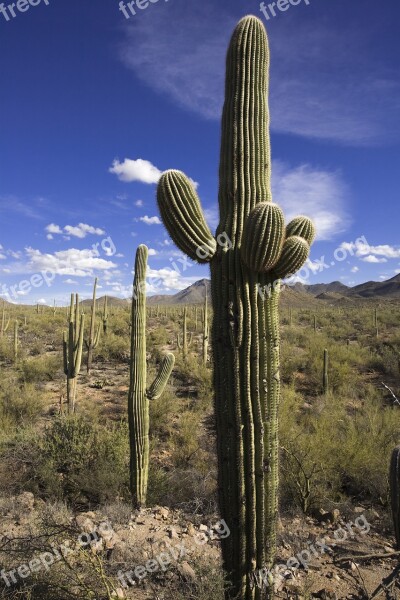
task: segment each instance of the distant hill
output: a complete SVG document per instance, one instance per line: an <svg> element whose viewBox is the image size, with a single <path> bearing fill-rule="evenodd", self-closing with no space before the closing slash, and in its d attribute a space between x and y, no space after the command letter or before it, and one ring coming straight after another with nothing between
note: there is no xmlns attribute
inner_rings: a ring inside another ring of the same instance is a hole
<svg viewBox="0 0 400 600"><path fill-rule="evenodd" d="M370 281L351 288L338 281L308 285L297 283L293 286L285 286L281 298L281 305L286 306L300 307L305 306L316 306L323 301L332 304L352 303L363 300L384 299L400 299L400 274L386 281L380 282ZM147 301L149 305L192 304L202 304L205 298L206 290L209 298L211 297L211 283L209 279L202 279L173 295L164 294L148 297ZM108 306L127 306L129 300L108 296ZM99 308L103 306L104 296L96 300ZM81 302L85 306L91 306L91 298Z"/></svg>
<svg viewBox="0 0 400 600"><path fill-rule="evenodd" d="M398 274L391 279L381 282L370 281L359 285L349 289L349 296L360 296L366 298L382 297L391 298L400 298L400 274Z"/></svg>

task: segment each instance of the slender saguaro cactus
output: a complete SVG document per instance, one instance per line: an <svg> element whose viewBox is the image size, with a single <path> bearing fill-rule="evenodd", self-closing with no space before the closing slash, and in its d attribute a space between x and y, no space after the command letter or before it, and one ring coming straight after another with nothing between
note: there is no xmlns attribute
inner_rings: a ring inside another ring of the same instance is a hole
<svg viewBox="0 0 400 600"><path fill-rule="evenodd" d="M188 353L188 346L190 342L188 342L187 329L187 306L185 306L183 310L182 331L182 343L180 340L180 336L178 332L177 342L178 348L182 350L183 357L186 358Z"/></svg>
<svg viewBox="0 0 400 600"><path fill-rule="evenodd" d="M89 337L88 341L84 341L87 348L87 373L90 373L92 364L93 355L93 351L98 345L100 337L100 323L97 331L95 334L96 305L96 295L98 279L95 278L93 290L92 304L91 311L91 319L90 324Z"/></svg>
<svg viewBox="0 0 400 600"><path fill-rule="evenodd" d="M328 363L329 359L328 350L326 349L324 350L323 367L323 393L326 395L328 392L329 387L328 368Z"/></svg>
<svg viewBox="0 0 400 600"><path fill-rule="evenodd" d="M15 320L14 325L14 362L17 362L18 358L18 351L20 344L19 338L18 335L18 331L19 325L18 320Z"/></svg>
<svg viewBox="0 0 400 600"><path fill-rule="evenodd" d="M68 412L71 414L75 412L76 392L76 387L77 377L80 371L81 365L83 347L84 325L84 314L79 315L79 297L76 293L75 300L75 312L74 309L74 294L71 294L71 299L69 325L68 332L64 332L63 337L63 350L64 372L67 378L67 394Z"/></svg>
<svg viewBox="0 0 400 600"><path fill-rule="evenodd" d="M203 361L204 365L207 365L208 359L209 332L208 311L208 298L207 287L206 292L203 313L203 342L202 346L203 354Z"/></svg>
<svg viewBox="0 0 400 600"><path fill-rule="evenodd" d="M314 333L316 333L317 329L317 318L315 314L314 316Z"/></svg>
<svg viewBox="0 0 400 600"><path fill-rule="evenodd" d="M2 317L1 324L1 328L0 335L2 338L7 331L9 327L10 323L10 317L9 315L8 320L6 323L6 318L5 307L3 303Z"/></svg>
<svg viewBox="0 0 400 600"><path fill-rule="evenodd" d="M149 461L149 401L160 397L166 385L172 371L175 359L173 354L169 353L164 356L157 375L150 387L146 389L147 372L146 359L146 277L148 249L145 245L140 245L137 250L135 264L135 272L132 297L130 377L130 384L128 396L128 410L130 445L130 485L133 504L137 508L144 506L146 501Z"/></svg>
<svg viewBox="0 0 400 600"><path fill-rule="evenodd" d="M400 549L400 446L396 446L393 451L391 457L389 479L390 486L391 506L396 544L397 549Z"/></svg>
<svg viewBox="0 0 400 600"><path fill-rule="evenodd" d="M104 303L102 319L103 323L103 332L105 336L107 335L108 331L108 315L109 317L108 310L108 299L106 295L104 298Z"/></svg>
<svg viewBox="0 0 400 600"><path fill-rule="evenodd" d="M257 600L271 594L271 584L266 592L254 583L254 572L264 567L270 568L274 561L276 542L278 469L278 408L280 395L278 303L281 279L296 272L306 261L315 232L312 222L305 217L297 217L285 227L283 214L279 206L273 203L270 184L271 164L269 133L268 88L269 53L265 28L258 18L250 16L241 20L233 33L227 56L225 103L223 108L219 196L220 222L214 239L206 223L196 191L188 177L178 170L163 173L158 186L158 204L163 221L176 245L192 259L202 263L210 263L213 313L212 340L219 482L218 486L220 510L230 529L231 535L222 542L223 563L232 583L226 597L242 600Z"/></svg>

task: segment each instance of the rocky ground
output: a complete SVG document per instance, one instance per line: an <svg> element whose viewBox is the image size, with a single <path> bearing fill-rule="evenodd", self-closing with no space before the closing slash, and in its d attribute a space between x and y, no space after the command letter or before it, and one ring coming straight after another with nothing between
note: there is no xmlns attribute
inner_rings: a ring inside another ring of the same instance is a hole
<svg viewBox="0 0 400 600"><path fill-rule="evenodd" d="M46 522L49 531L57 523L60 528L55 546L61 548L67 536L71 552L78 552L76 540L85 551L101 557L113 583L111 597L150 600L162 599L166 590L183 581L190 585L205 577L217 577L220 561L220 538L229 535L228 527L215 516L185 515L182 511L156 507L132 513L126 505L116 503L101 510L74 515L67 510L48 506L27 492L19 496L1 500L0 549L0 561L6 573L10 573L12 564L18 578L18 568L27 558L17 552L24 547L30 559L42 557L46 546L41 547L38 541L44 534L37 524ZM326 512L321 510L313 517L284 517L280 523L278 556L275 580L278 598L295 599L305 598L338 599L375 598L374 593L384 580L389 580L398 563L388 522L374 510L357 505L342 515L338 511ZM381 593L382 598L399 598L395 577ZM255 573L255 584L261 585L266 573ZM45 572L46 576L55 567L51 564ZM7 561L2 560L7 552Z"/></svg>

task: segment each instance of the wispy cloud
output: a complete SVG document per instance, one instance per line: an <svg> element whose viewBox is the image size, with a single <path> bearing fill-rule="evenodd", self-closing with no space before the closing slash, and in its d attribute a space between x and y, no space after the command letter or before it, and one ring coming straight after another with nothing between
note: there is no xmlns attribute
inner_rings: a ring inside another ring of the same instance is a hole
<svg viewBox="0 0 400 600"><path fill-rule="evenodd" d="M29 247L25 250L28 263L19 265L19 272L37 273L49 271L58 275L63 275L77 277L81 277L92 276L95 271L107 271L117 268L117 265L111 261L98 257L98 251L91 249L80 250L72 248L67 250L56 252L54 254L46 253L42 253L40 250Z"/></svg>
<svg viewBox="0 0 400 600"><path fill-rule="evenodd" d="M317 240L328 240L346 230L349 224L349 217L346 210L349 194L347 187L340 174L336 172L331 172L315 168L309 165L303 165L293 168L280 161L273 161L272 189L274 201L283 208L287 221L300 214L308 216L314 221L317 229Z"/></svg>
<svg viewBox="0 0 400 600"><path fill-rule="evenodd" d="M60 235L64 233L71 236L83 239L89 234L94 235L105 235L105 231L103 229L92 226L84 223L80 223L76 226L66 225L63 229L57 224L52 223L45 227L48 239L53 239L53 235Z"/></svg>
<svg viewBox="0 0 400 600"><path fill-rule="evenodd" d="M365 239L359 239L354 242L342 242L341 247L351 255L355 255L356 257L360 258L366 262L386 262L386 259L393 259L400 258L400 248L385 244L373 246L368 244L369 243ZM384 257L380 260L375 260L375 257Z"/></svg>
<svg viewBox="0 0 400 600"><path fill-rule="evenodd" d="M298 20L287 17L268 23L271 51L271 124L274 131L362 146L379 144L398 137L392 122L398 122L400 114L398 74L391 71L379 61L374 50L377 25L371 20L369 25L355 31L340 18L340 22L333 17L326 22L308 12L307 19ZM125 30L125 38L120 47L120 56L125 65L134 71L137 77L157 91L169 97L173 102L206 118L219 118L223 99L224 66L227 43L237 18L226 8L218 8L208 0L195 4L180 0L173 3L159 4L156 11L141 14L141 18L127 23Z"/></svg>

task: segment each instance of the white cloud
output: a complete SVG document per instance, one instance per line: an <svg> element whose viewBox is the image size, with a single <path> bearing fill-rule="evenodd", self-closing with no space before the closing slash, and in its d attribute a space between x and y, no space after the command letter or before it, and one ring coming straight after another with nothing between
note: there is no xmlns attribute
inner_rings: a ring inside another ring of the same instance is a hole
<svg viewBox="0 0 400 600"><path fill-rule="evenodd" d="M348 202L349 192L340 174L315 168L306 164L293 168L280 161L273 161L272 170L272 185L273 201L280 205L284 211L287 222L298 215L307 215L314 221L317 231L317 240L328 240L345 230L349 224L349 219L345 207Z"/></svg>
<svg viewBox="0 0 400 600"><path fill-rule="evenodd" d="M395 259L400 257L400 249L390 245L386 244L374 246L369 245L365 237L357 239L355 242L343 242L340 246L350 254L360 258L365 257L368 255L378 256L382 256L386 259ZM370 259L365 262L378 262ZM384 260L379 262L385 262Z"/></svg>
<svg viewBox="0 0 400 600"><path fill-rule="evenodd" d="M48 225L47 225L45 229L49 234L62 234L62 231L59 225L52 223Z"/></svg>
<svg viewBox="0 0 400 600"><path fill-rule="evenodd" d="M158 216L154 216L150 217L146 215L144 217L140 217L138 220L146 224L147 225L160 225L162 224L161 221Z"/></svg>
<svg viewBox="0 0 400 600"><path fill-rule="evenodd" d="M71 285L77 285L78 283L78 282L70 278L69 278L65 280L64 279L63 283Z"/></svg>
<svg viewBox="0 0 400 600"><path fill-rule="evenodd" d="M180 273L173 269L169 268L164 268L156 270L149 267L147 277L147 293L159 294L164 292L179 291L184 289L197 281L199 278L198 276L190 277L185 277Z"/></svg>
<svg viewBox="0 0 400 600"><path fill-rule="evenodd" d="M64 239L68 240L72 236L82 239L86 237L88 234L95 235L105 235L105 231L99 228L84 223L80 223L76 226L66 225L62 230L59 225L53 223L48 225L44 230L48 232L47 239L53 239L53 234L61 234L65 233Z"/></svg>
<svg viewBox="0 0 400 600"><path fill-rule="evenodd" d="M151 248L149 248L148 253L149 256L154 256L158 254L158 253L155 249Z"/></svg>
<svg viewBox="0 0 400 600"><path fill-rule="evenodd" d="M357 273L359 271L359 267L355 266L354 265L351 269L352 274L353 273Z"/></svg>
<svg viewBox="0 0 400 600"><path fill-rule="evenodd" d="M140 159L134 160L126 158L122 163L116 158L113 162L112 167L109 168L109 172L118 176L119 181L130 182L136 181L147 184L157 184L162 174L162 172L148 160Z"/></svg>
<svg viewBox="0 0 400 600"><path fill-rule="evenodd" d="M80 223L76 226L72 226L68 225L64 227L64 232L70 236L72 236L83 239L89 234L96 235L105 235L105 231L99 228L94 227L90 225L82 223Z"/></svg>
<svg viewBox="0 0 400 600"><path fill-rule="evenodd" d="M5 260L7 258L5 254L1 253L0 254L0 260Z"/></svg>
<svg viewBox="0 0 400 600"><path fill-rule="evenodd" d="M29 247L25 249L29 264L20 267L27 270L29 272L38 273L43 271L47 271L59 275L69 275L77 277L81 277L92 276L94 271L107 271L117 267L116 263L98 257L96 251L92 249L79 250L74 248L67 250L55 252L54 254L43 254L39 250Z"/></svg>
<svg viewBox="0 0 400 600"><path fill-rule="evenodd" d="M143 207L144 203L143 200L138 200L135 202L135 206L138 207Z"/></svg>
<svg viewBox="0 0 400 600"><path fill-rule="evenodd" d="M366 256L361 258L361 260L368 263L372 263L376 264L379 263L383 263L387 262L387 259L385 258L378 258L374 255L368 255Z"/></svg>

